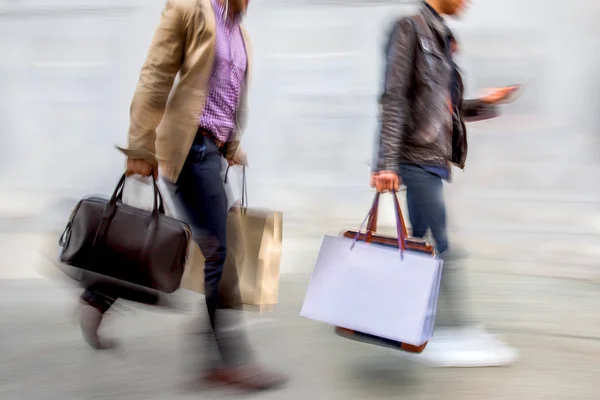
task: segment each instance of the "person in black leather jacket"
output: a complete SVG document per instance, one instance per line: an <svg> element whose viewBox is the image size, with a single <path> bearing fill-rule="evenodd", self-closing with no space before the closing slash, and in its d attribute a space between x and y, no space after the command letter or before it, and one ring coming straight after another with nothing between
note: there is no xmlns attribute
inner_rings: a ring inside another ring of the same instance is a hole
<svg viewBox="0 0 600 400"><path fill-rule="evenodd" d="M456 251L449 248L446 225L446 211L443 194L443 180L450 181L452 164L464 169L467 156L467 139L465 122L496 117L496 105L506 100L518 88L514 87L495 89L479 99L464 100L462 77L453 59L457 46L456 40L441 15L458 15L466 5L467 0L428 0L418 14L403 18L395 23L386 51L387 60L384 89L380 102L380 121L379 146L370 183L380 192L397 191L401 183L405 184L409 216L414 237L424 237L429 229L434 239L437 254L444 258L444 270L441 285L442 297L448 302L452 323L446 330L446 336L453 339L444 341L441 348L436 344L436 335L421 357L439 366L476 366L509 364L517 359L516 352L477 328L467 312L466 293ZM481 352L470 351L474 342L487 343ZM452 342L454 348L443 347Z"/></svg>

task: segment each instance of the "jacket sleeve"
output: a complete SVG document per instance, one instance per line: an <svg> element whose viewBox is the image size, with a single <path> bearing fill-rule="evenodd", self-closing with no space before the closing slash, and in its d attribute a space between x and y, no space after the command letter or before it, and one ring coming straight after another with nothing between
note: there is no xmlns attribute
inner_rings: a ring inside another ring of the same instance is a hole
<svg viewBox="0 0 600 400"><path fill-rule="evenodd" d="M404 132L407 114L409 113L410 105L408 101L408 91L412 81L416 41L416 37L412 23L409 19L405 18L396 23L391 35L387 53L387 58L384 88L380 103L380 129L378 141L378 150L373 171L394 171L399 174L399 164L402 136Z"/></svg>
<svg viewBox="0 0 600 400"><path fill-rule="evenodd" d="M475 122L488 119L494 118L499 115L497 106L485 103L479 99L472 99L468 100L464 100L463 107L463 113L465 122Z"/></svg>
<svg viewBox="0 0 600 400"><path fill-rule="evenodd" d="M144 153L154 158L155 152L156 130L163 117L170 92L173 86L174 80L181 67L184 52L185 36L185 24L182 11L176 6L176 0L168 0L153 38L145 61L141 70L140 77L133 98L130 109L129 144L129 150L138 154Z"/></svg>

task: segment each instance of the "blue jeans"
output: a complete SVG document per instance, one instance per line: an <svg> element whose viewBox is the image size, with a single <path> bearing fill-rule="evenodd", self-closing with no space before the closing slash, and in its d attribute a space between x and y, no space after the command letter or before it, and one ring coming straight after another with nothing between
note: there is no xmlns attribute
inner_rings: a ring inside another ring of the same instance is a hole
<svg viewBox="0 0 600 400"><path fill-rule="evenodd" d="M424 238L429 230L433 239L437 254L444 259L444 263L440 291L440 299L445 300L448 310L447 316L441 315L439 325L467 326L472 324L470 314L467 309L467 290L464 272L460 266L460 258L455 249L451 250L448 242L446 210L443 193L443 181L441 177L419 166L404 164L400 168L401 179L406 187L406 191L409 219L413 230L412 235L415 237ZM446 323L443 317L449 317Z"/></svg>
<svg viewBox="0 0 600 400"><path fill-rule="evenodd" d="M446 211L443 194L443 181L441 177L418 166L408 165L402 165L400 170L402 179L407 191L406 193L409 216L413 232L413 236L418 237L425 237L428 229L430 229L435 242L435 246L438 254L443 254L448 248L448 240L446 226Z"/></svg>

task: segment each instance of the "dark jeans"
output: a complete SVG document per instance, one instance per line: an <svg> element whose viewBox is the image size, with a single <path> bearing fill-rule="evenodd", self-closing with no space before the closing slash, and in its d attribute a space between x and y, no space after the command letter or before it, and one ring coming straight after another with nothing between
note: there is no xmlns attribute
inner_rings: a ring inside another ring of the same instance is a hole
<svg viewBox="0 0 600 400"><path fill-rule="evenodd" d="M237 322L233 313L225 314L226 302L225 297L236 297L235 294L219 292L219 288L227 254L227 230L228 202L221 174L223 160L221 152L211 140L198 134L176 183L169 186L175 196L181 217L191 226L194 239L201 250L205 259L205 295L212 339L216 339L216 343L220 354L219 362L228 365L247 363L252 356L243 333L238 329L231 329ZM109 288L88 288L82 298L102 311L106 311L119 295ZM238 286L226 288L229 292L239 290Z"/></svg>
<svg viewBox="0 0 600 400"><path fill-rule="evenodd" d="M227 226L228 204L224 185L221 177L222 157L220 152L212 141L200 135L193 145L175 187L175 192L178 204L186 220L192 228L194 238L201 250L205 259L205 293L210 321L213 328L215 323L215 312L219 304L218 286L223 274L223 269L227 253Z"/></svg>
<svg viewBox="0 0 600 400"><path fill-rule="evenodd" d="M441 177L418 166L408 165L401 165L401 177L407 191L406 193L409 216L413 232L413 236L418 237L425 237L429 228L435 242L436 251L440 254L444 253L448 248L448 240L446 226L446 211L443 194L443 181Z"/></svg>
<svg viewBox="0 0 600 400"><path fill-rule="evenodd" d="M400 171L403 183L406 187L406 192L409 218L413 231L412 236L424 238L429 230L433 238L437 254L443 258L444 262L440 292L440 299L445 301L448 308L448 322L444 321L443 314L439 320L438 325L466 326L472 324L471 318L467 308L467 292L464 272L460 266L460 257L454 249L450 249L448 240L446 210L443 192L443 181L441 177L416 165L401 165Z"/></svg>
<svg viewBox="0 0 600 400"><path fill-rule="evenodd" d="M226 365L237 365L251 362L252 355L242 330L234 326L239 323L235 313L228 309L228 301L231 297L239 298L239 286L227 287L227 294L220 285L227 255L227 234L228 202L222 177L223 156L213 141L199 134L193 145L174 189L179 208L192 228L194 239L201 250L205 259L205 297L210 324L220 355L220 362ZM228 273L237 273L234 268Z"/></svg>

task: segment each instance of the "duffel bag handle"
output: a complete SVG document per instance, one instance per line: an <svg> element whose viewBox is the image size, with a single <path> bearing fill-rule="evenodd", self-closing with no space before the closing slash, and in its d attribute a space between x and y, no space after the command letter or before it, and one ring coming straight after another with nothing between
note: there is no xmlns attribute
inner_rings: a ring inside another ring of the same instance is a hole
<svg viewBox="0 0 600 400"><path fill-rule="evenodd" d="M153 210L157 209L159 214L165 214L164 204L163 200L162 195L154 179L150 178L153 184L153 197L154 201L153 206ZM127 179L125 179L122 185L120 181L115 190L116 196L116 201L122 202L123 195L124 193L124 189L127 183ZM135 179L134 177L129 179Z"/></svg>
<svg viewBox="0 0 600 400"><path fill-rule="evenodd" d="M104 243L111 222L116 212L118 202L122 200L124 186L127 177L124 172L118 183L102 214L102 219L97 229L93 244L93 248L100 246ZM154 229L157 225L159 214L164 214L164 209L162 196L155 180L156 179L152 179L154 197L152 215L148 222L148 234L152 235ZM145 247L146 247L150 244L147 243Z"/></svg>

